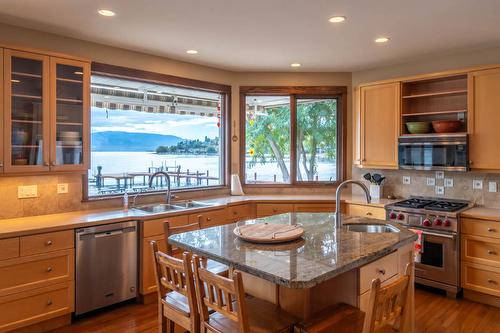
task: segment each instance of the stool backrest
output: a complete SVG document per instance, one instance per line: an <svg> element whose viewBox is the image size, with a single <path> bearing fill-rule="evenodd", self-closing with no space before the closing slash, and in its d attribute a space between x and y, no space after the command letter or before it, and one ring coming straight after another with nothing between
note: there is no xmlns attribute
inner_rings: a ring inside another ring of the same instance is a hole
<svg viewBox="0 0 500 333"><path fill-rule="evenodd" d="M163 223L166 246L166 254L167 254L171 256L173 255L173 249L171 244L169 244L168 239L170 236L174 234L187 232L201 229L200 227L200 223L198 222L193 223L185 225L177 226L171 226L169 221Z"/></svg>
<svg viewBox="0 0 500 333"><path fill-rule="evenodd" d="M389 325L396 325L403 329L406 327L406 322L409 311L407 302L410 290L409 285L412 272L412 265L408 263L404 276L386 286L381 287L381 281L378 279L373 280L372 285L369 304L363 327L363 333L372 333L384 326Z"/></svg>

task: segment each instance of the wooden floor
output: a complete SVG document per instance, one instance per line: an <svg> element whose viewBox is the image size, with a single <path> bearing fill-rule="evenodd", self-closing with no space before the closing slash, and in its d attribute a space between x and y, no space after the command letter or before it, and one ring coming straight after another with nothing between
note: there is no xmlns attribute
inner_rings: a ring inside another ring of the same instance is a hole
<svg viewBox="0 0 500 333"><path fill-rule="evenodd" d="M416 333L456 333L460 332L495 333L500 332L500 308L480 304L461 299L457 300L447 298L435 292L417 288L416 293ZM72 325L52 332L55 333L76 333L85 332L100 333L109 332L132 333L144 332L157 333L157 304L148 305L130 304L110 310L104 311L89 317L78 320Z"/></svg>

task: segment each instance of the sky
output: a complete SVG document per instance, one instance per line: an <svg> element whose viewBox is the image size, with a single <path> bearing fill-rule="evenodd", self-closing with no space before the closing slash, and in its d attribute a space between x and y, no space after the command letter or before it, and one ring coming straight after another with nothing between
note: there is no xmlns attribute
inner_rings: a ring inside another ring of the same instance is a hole
<svg viewBox="0 0 500 333"><path fill-rule="evenodd" d="M153 113L119 110L109 110L106 114L106 109L102 108L92 107L91 112L91 132L116 131L120 131L136 133L147 133L169 135L174 135L184 139L198 139L202 140L207 136L212 139L220 135L216 117L208 117L185 115L180 115L161 113Z"/></svg>

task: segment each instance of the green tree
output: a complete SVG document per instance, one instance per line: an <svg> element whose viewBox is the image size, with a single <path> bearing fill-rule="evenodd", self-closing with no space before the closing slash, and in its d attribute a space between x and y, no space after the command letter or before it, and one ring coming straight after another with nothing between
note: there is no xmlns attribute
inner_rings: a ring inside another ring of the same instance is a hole
<svg viewBox="0 0 500 333"><path fill-rule="evenodd" d="M305 101L297 104L297 153L298 161L308 181L314 180L314 175L317 174L318 152L322 152L329 160L335 158L337 150L337 124L336 109L337 105L335 99L323 99L325 100ZM283 181L288 183L290 176L288 166L285 162L285 158L290 152L290 111L289 106L277 106L267 108L263 111L255 112L247 112L246 121L246 133L247 153L251 154L250 167L258 163L264 164L270 161L275 161L278 165L282 174ZM304 180L301 172L297 172L298 181Z"/></svg>

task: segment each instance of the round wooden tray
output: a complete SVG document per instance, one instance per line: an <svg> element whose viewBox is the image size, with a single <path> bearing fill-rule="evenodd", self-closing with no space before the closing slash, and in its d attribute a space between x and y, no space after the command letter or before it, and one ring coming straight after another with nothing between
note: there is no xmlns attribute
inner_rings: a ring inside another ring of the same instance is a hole
<svg viewBox="0 0 500 333"><path fill-rule="evenodd" d="M233 231L238 237L247 241L258 243L273 243L288 242L299 238L303 235L304 231L301 225L272 224L268 223L259 223L257 224L244 225L236 227Z"/></svg>

